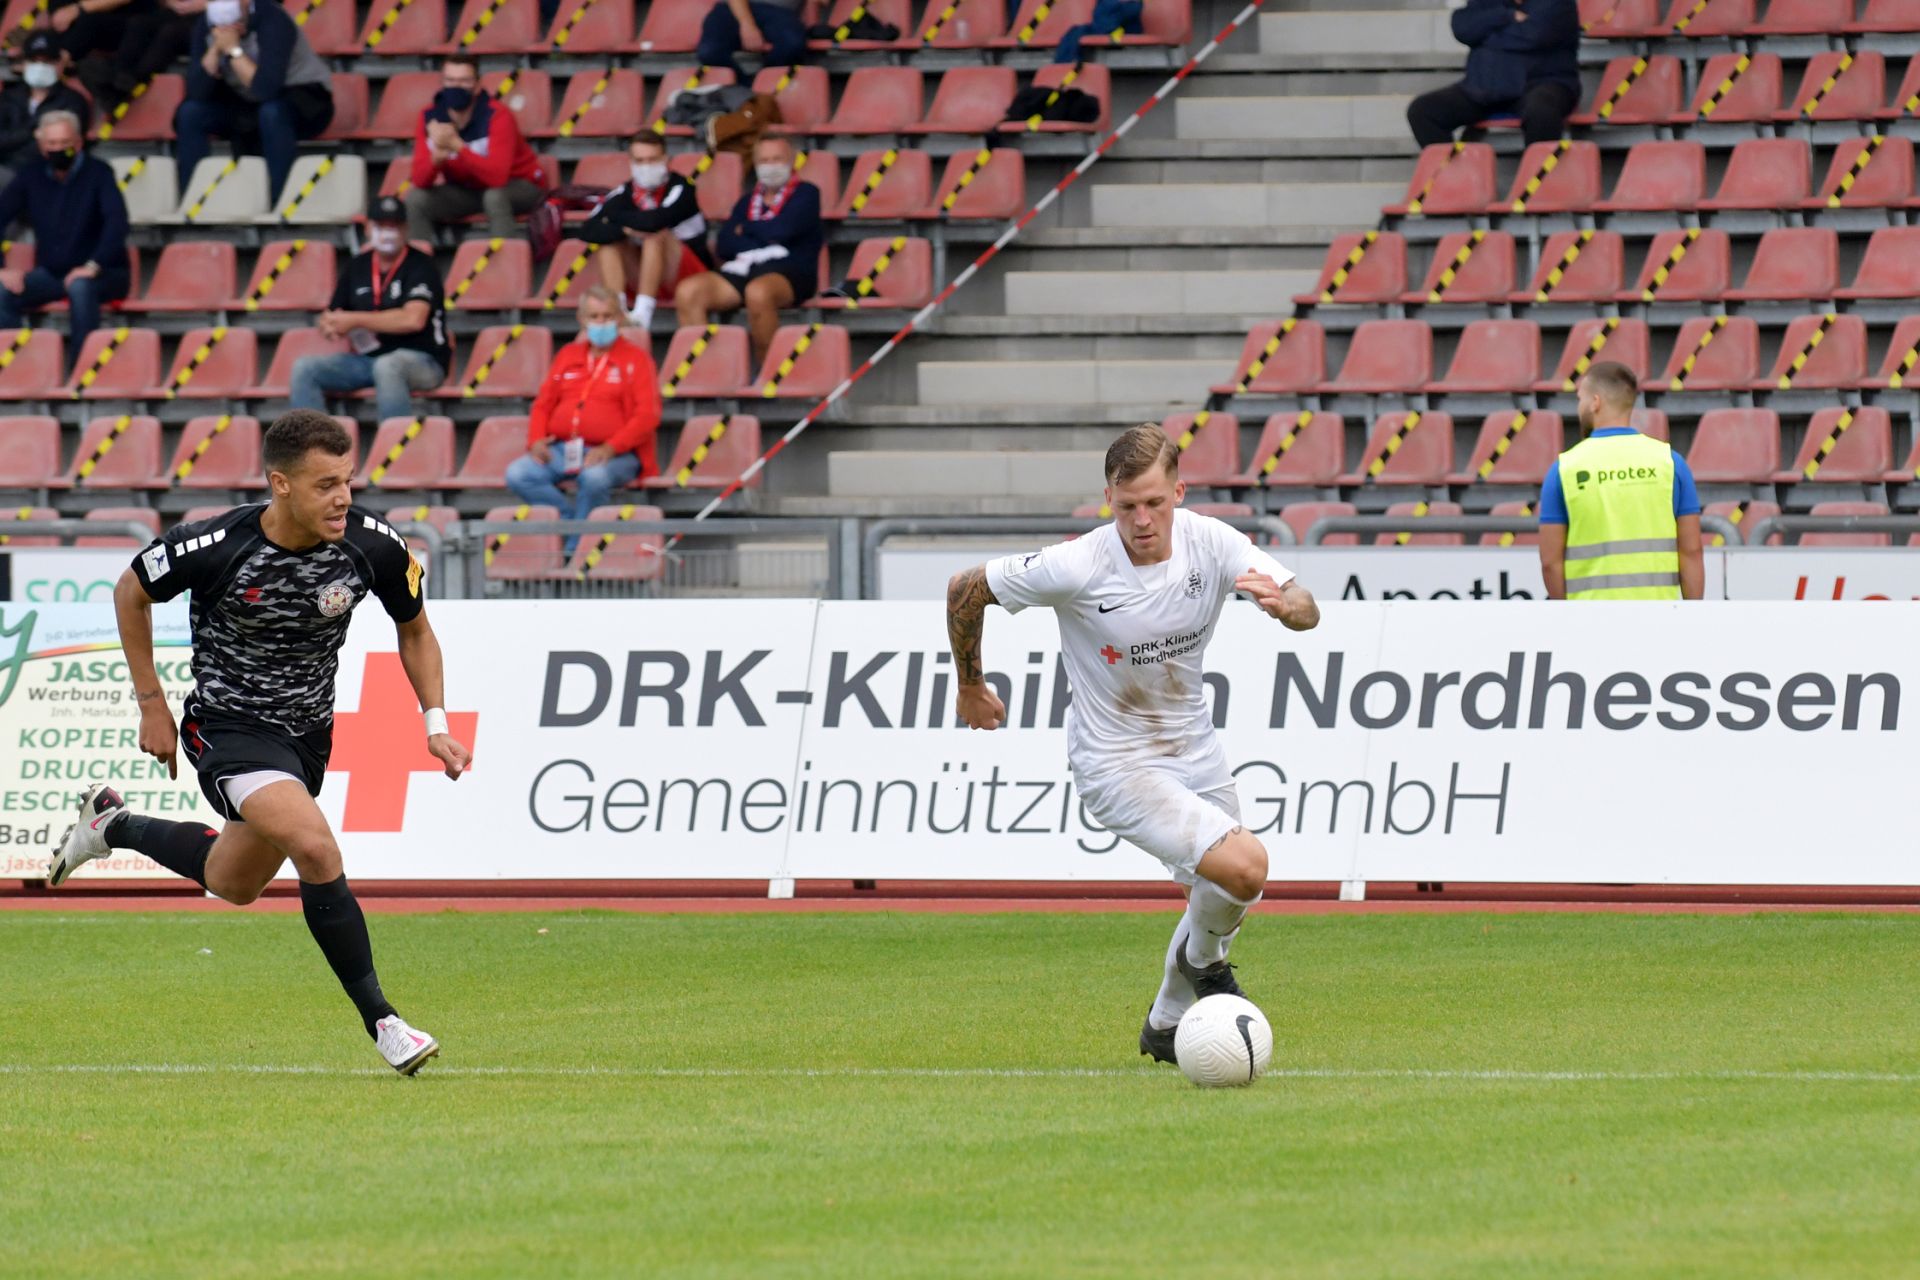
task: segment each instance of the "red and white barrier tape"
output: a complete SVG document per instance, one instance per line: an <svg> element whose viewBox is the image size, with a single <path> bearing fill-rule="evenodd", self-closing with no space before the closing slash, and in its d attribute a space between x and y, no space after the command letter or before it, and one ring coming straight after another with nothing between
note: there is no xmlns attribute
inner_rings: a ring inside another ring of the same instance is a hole
<svg viewBox="0 0 1920 1280"><path fill-rule="evenodd" d="M746 486L759 471L890 353L1017 236L1037 216L1103 157L1107 151L1163 100L1224 41L1260 9L1265 0L1252 0L1197 51L1164 83L1038 201L1005 228L1002 234L953 280L798 421L693 517L696 521L708 518L732 495ZM665 546L675 546L684 535L674 533Z"/></svg>

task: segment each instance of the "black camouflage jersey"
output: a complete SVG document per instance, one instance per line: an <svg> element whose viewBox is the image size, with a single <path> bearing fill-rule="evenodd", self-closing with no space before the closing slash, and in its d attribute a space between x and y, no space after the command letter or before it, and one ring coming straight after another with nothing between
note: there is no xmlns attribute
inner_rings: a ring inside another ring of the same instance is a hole
<svg viewBox="0 0 1920 1280"><path fill-rule="evenodd" d="M157 602L191 591L192 665L201 702L210 712L267 722L297 736L328 724L333 713L338 656L355 606L369 593L376 594L397 624L410 621L422 611L421 570L401 537L378 516L357 506L350 509L345 538L294 552L268 541L260 525L266 503L237 508L206 520L174 527L135 558L133 568L148 594Z"/></svg>

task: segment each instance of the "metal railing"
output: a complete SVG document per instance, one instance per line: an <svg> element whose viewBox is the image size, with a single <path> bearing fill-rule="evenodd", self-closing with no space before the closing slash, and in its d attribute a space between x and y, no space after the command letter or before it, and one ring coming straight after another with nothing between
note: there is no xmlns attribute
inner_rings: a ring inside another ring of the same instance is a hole
<svg viewBox="0 0 1920 1280"><path fill-rule="evenodd" d="M1764 547L1771 536L1781 535L1790 546L1804 533L1859 533L1899 535L1920 534L1920 514L1910 515L1824 515L1774 515L1757 520L1747 532L1747 540L1750 545Z"/></svg>
<svg viewBox="0 0 1920 1280"><path fill-rule="evenodd" d="M1434 534L1489 534L1538 532L1539 523L1537 517L1474 515L1419 516L1356 515L1321 517L1309 527L1304 542L1310 546L1322 544L1329 535L1345 533ZM1702 532L1721 534L1729 545L1741 545L1742 539L1739 530L1733 523L1719 516L1701 515Z"/></svg>

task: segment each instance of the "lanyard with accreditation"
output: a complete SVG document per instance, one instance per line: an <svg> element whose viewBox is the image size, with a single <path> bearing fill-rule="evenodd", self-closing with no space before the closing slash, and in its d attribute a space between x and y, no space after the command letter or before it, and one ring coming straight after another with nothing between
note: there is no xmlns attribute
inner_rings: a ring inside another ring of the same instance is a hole
<svg viewBox="0 0 1920 1280"><path fill-rule="evenodd" d="M584 465L585 445L580 433L580 419L586 403L594 386L612 357L613 352L609 349L590 363L586 379L574 407L569 427L570 434L562 441L564 467L568 474L578 473Z"/></svg>

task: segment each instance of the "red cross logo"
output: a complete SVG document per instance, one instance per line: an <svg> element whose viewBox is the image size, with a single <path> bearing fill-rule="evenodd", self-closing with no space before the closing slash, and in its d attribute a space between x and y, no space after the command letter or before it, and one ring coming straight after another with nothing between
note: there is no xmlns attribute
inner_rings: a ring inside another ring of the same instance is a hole
<svg viewBox="0 0 1920 1280"><path fill-rule="evenodd" d="M1125 654L1108 644L1098 651L1106 660L1109 665L1117 663Z"/></svg>
<svg viewBox="0 0 1920 1280"><path fill-rule="evenodd" d="M359 710L335 715L330 771L348 774L348 788L341 830L345 832L398 832L403 829L408 787L412 772L440 772L444 766L428 752L418 702L397 652L369 653L365 660ZM472 749L477 728L478 712L449 712L450 735Z"/></svg>

